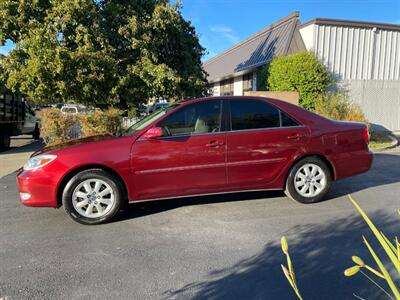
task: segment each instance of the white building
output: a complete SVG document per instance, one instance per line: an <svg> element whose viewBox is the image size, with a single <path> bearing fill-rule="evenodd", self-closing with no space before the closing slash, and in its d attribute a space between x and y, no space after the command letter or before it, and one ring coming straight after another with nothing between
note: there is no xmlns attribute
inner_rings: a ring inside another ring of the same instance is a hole
<svg viewBox="0 0 400 300"><path fill-rule="evenodd" d="M295 12L204 63L204 67L209 75L208 79L211 84L213 95L242 95L247 90L256 90L256 76L258 68L269 63L275 55L286 55L307 49L314 52L319 59L327 66L339 82L338 87L348 92L352 101L360 104L369 121L382 128L393 130L400 130L400 25L327 19L315 19L300 25L299 14Z"/></svg>
<svg viewBox="0 0 400 300"><path fill-rule="evenodd" d="M360 104L370 122L391 130L400 130L400 25L325 19L315 19L302 25L300 32L307 49L313 51L319 59L323 62L339 81L339 87L349 92L351 100Z"/></svg>

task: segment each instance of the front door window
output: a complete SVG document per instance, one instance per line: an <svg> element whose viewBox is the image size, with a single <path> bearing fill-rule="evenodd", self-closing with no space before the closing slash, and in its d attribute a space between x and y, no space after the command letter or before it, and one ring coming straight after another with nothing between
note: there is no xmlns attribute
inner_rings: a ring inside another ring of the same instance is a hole
<svg viewBox="0 0 400 300"><path fill-rule="evenodd" d="M175 136L206 133L215 133L221 131L221 101L204 101L202 102L198 102L184 107L159 122L157 126L163 128L164 134L166 136Z"/></svg>

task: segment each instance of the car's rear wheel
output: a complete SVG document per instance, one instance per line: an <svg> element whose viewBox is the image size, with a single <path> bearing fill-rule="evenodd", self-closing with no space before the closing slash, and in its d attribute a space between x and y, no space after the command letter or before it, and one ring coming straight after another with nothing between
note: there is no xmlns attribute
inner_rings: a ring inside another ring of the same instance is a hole
<svg viewBox="0 0 400 300"><path fill-rule="evenodd" d="M75 221L84 224L90 225L103 223L112 219L120 210L122 201L122 197L120 183L115 177L101 169L90 169L81 172L72 177L65 187L62 196L62 200L64 208L68 215Z"/></svg>
<svg viewBox="0 0 400 300"><path fill-rule="evenodd" d="M323 199L323 198L329 190L332 180L330 171L326 163L319 158L314 156L312 157L306 157L295 164L291 169L287 178L285 193L291 198L302 203L314 203Z"/></svg>

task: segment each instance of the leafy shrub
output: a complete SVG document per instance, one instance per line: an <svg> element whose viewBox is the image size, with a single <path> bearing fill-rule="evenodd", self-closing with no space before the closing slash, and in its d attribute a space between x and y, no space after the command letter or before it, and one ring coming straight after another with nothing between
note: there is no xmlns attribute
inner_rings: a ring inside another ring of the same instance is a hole
<svg viewBox="0 0 400 300"><path fill-rule="evenodd" d="M117 133L120 129L120 117L119 110L114 108L110 108L104 111L97 110L91 113L86 113L79 116L79 121L81 128L81 130L83 137L106 134L113 134Z"/></svg>
<svg viewBox="0 0 400 300"><path fill-rule="evenodd" d="M137 113L138 111L137 107L132 105L131 107L130 105L128 112L128 116L129 118L133 118L137 117Z"/></svg>
<svg viewBox="0 0 400 300"><path fill-rule="evenodd" d="M367 123L368 122L363 113L360 107L356 104L350 102L347 95L342 93L326 93L320 95L316 97L315 106L315 112L330 119L351 121Z"/></svg>
<svg viewBox="0 0 400 300"><path fill-rule="evenodd" d="M273 59L269 66L268 70L267 89L273 91L299 91L300 99L299 103L302 107L313 110L315 106L315 100L318 95L325 93L326 89L332 82L330 74L325 66L317 59L313 53L309 52L300 52L298 53L286 56L280 56Z"/></svg>
<svg viewBox="0 0 400 300"><path fill-rule="evenodd" d="M40 116L41 120L40 125L41 136L44 140L47 145L52 145L65 142L72 138L71 133L71 128L75 125L77 121L75 117L70 115L63 115L59 109L46 109L40 112Z"/></svg>

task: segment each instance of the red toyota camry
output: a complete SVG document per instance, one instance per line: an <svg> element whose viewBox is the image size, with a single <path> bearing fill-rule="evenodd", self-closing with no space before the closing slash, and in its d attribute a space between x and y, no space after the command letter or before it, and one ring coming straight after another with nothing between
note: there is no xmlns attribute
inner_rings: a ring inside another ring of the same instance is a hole
<svg viewBox="0 0 400 300"><path fill-rule="evenodd" d="M368 148L369 137L366 124L333 121L283 101L257 97L211 97L180 102L169 106L146 117L131 127L121 137L101 136L82 139L52 147L47 147L32 155L18 175L17 179L22 203L27 206L64 208L68 215L78 222L85 224L96 224L110 220L118 213L124 203L198 195L260 190L284 190L289 197L303 203L313 203L321 200L328 191L332 181L367 171L371 167L372 155Z"/></svg>

